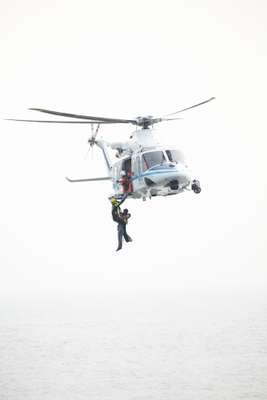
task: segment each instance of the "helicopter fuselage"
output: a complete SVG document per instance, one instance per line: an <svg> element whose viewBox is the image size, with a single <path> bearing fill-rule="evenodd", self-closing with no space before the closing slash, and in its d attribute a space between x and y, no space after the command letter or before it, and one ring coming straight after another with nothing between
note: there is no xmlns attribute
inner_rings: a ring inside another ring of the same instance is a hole
<svg viewBox="0 0 267 400"><path fill-rule="evenodd" d="M115 197L123 194L128 193L129 198L141 198L146 199L147 197L172 195L180 193L186 190L191 190L193 182L191 177L191 173L186 163L183 155L181 151L167 146L163 147L157 141L154 136L152 129L137 129L131 136L128 142L118 143L109 143L99 140L96 144L102 149L113 188ZM108 152L108 146L117 151L116 156L120 159L112 164ZM128 180L128 185L125 185L125 180ZM198 183L198 192L200 191L200 187Z"/></svg>
<svg viewBox="0 0 267 400"><path fill-rule="evenodd" d="M129 197L136 198L143 198L160 195L163 196L180 193L186 189L190 188L191 180L190 172L187 166L180 160L170 160L168 154L182 154L176 150L166 150L156 147L153 149L145 150L135 153L130 156L126 157L115 163L112 167L111 174L114 192L117 196L126 192L122 183L124 175L128 178L130 183L130 188L128 191Z"/></svg>

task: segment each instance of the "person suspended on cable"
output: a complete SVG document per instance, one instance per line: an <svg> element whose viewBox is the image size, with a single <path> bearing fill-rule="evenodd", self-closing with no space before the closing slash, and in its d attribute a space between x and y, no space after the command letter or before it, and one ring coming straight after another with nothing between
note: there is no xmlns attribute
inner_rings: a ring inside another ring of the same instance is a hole
<svg viewBox="0 0 267 400"><path fill-rule="evenodd" d="M116 251L118 251L122 249L122 240L124 236L124 238L126 242L130 242L133 240L132 239L128 234L126 230L126 225L128 222L128 220L131 216L128 211L128 209L123 209L125 210L121 211L120 206L125 200L127 198L127 194L125 194L122 199L123 200L119 201L114 197L111 198L112 210L112 217L114 221L119 225L117 225L118 235L118 246Z"/></svg>
<svg viewBox="0 0 267 400"><path fill-rule="evenodd" d="M117 228L118 230L118 247L116 251L118 251L122 249L122 239L124 238L126 242L132 242L132 238L129 236L126 230L126 226L131 215L128 211L128 209L124 209L122 213L120 215L120 221Z"/></svg>

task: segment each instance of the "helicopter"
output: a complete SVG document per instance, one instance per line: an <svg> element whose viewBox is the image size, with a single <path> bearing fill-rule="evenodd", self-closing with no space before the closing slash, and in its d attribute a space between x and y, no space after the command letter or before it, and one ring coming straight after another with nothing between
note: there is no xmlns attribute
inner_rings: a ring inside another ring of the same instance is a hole
<svg viewBox="0 0 267 400"><path fill-rule="evenodd" d="M215 99L215 96L201 102L166 115L162 117L144 116L140 116L133 119L109 118L75 114L55 111L41 108L28 108L31 110L62 117L71 118L75 120L46 120L20 119L8 118L8 120L26 122L46 123L85 124L91 124L92 130L92 134L88 142L91 148L96 145L101 149L105 162L107 171L107 175L102 177L79 179L73 179L66 176L67 181L73 183L82 182L103 181L107 180L111 181L113 189L113 193L110 197L120 198L126 194L128 198L145 200L157 196L166 196L181 193L187 190L199 194L201 190L200 182L192 177L182 152L176 148L163 146L156 139L153 128L156 123L181 119L176 117L177 114L205 104ZM99 129L102 124L132 124L137 128L130 136L129 140L125 142L108 142L102 139L97 139ZM112 162L110 155L110 151L115 151L116 162Z"/></svg>

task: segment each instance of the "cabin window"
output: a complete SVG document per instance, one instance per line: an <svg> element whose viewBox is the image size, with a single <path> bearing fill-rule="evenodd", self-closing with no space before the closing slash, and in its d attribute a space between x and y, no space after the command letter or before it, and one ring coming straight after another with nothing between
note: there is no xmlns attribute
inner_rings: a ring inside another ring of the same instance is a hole
<svg viewBox="0 0 267 400"><path fill-rule="evenodd" d="M170 162L172 162L176 163L180 162L184 163L184 157L181 151L177 150L166 150L166 153Z"/></svg>
<svg viewBox="0 0 267 400"><path fill-rule="evenodd" d="M163 152L161 151L154 151L156 152L151 152L143 154L142 157L142 161L143 171L144 171L154 166L159 165L160 165L167 160L166 159Z"/></svg>

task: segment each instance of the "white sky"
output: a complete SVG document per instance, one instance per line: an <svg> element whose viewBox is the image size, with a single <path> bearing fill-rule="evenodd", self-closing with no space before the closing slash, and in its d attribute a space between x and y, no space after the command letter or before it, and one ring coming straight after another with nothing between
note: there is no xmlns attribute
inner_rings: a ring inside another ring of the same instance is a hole
<svg viewBox="0 0 267 400"><path fill-rule="evenodd" d="M0 117L42 118L41 114L26 110L30 107L40 107L62 111L112 117L135 117L139 115L162 115L214 96L216 101L184 114L184 120L158 126L160 141L173 144L182 149L202 186L201 196L190 193L147 201L129 201L127 206L133 214L128 229L135 242L125 246L119 254L114 251L117 245L116 226L110 215L110 205L107 198L111 191L110 183L70 184L65 181L64 176L95 176L103 173L102 159L96 148L93 163L90 156L84 161L91 127L13 123L1 120L0 151L1 194L0 223L0 288L0 292L71 291L134 291L156 289L200 288L239 285L266 285L266 206L267 194L266 171L266 136L267 6L265 1L219 1L215 0L159 1L81 1L30 1L2 0L0 18L1 61L0 66ZM132 126L102 128L103 136L111 141L129 137Z"/></svg>

